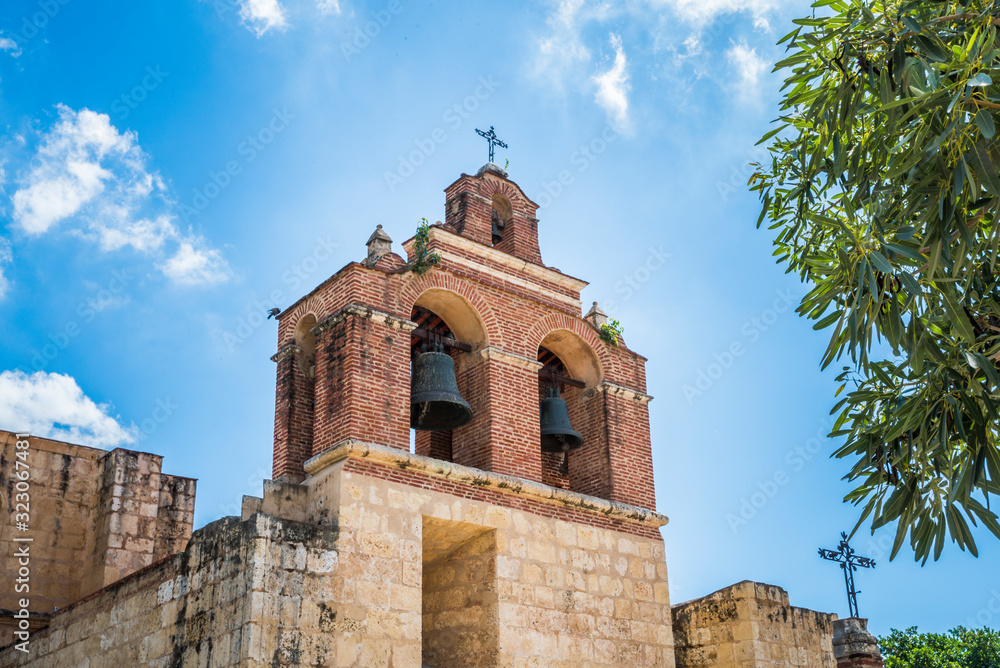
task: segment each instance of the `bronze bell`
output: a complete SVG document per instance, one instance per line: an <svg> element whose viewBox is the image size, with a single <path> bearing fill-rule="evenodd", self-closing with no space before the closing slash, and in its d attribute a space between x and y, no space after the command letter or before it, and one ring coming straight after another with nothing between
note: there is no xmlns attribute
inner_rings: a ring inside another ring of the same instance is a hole
<svg viewBox="0 0 1000 668"><path fill-rule="evenodd" d="M436 346L436 350L423 352L414 360L411 387L411 427L417 430L428 431L443 431L462 426L471 420L473 413L470 405L460 394L457 387L453 360L450 355L440 352L440 346Z"/></svg>
<svg viewBox="0 0 1000 668"><path fill-rule="evenodd" d="M584 442L583 437L573 429L570 423L566 402L560 397L559 388L546 390L546 398L541 401L540 406L541 446L543 452L552 453L566 452L581 447Z"/></svg>

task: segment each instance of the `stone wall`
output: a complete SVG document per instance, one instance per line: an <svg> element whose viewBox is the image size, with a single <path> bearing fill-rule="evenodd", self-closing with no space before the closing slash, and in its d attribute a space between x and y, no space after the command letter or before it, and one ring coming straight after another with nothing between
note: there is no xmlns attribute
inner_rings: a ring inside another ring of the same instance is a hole
<svg viewBox="0 0 1000 668"><path fill-rule="evenodd" d="M835 668L832 641L834 615L790 606L787 593L781 587L744 581L704 597L673 606L672 613L677 668L711 667L716 668L765 668L795 666L814 668Z"/></svg>
<svg viewBox="0 0 1000 668"><path fill-rule="evenodd" d="M496 577L497 538L494 530L482 530L475 525L426 518L423 523L422 624L422 646L423 662L436 668L489 665L499 650L499 598L494 584Z"/></svg>
<svg viewBox="0 0 1000 668"><path fill-rule="evenodd" d="M330 575L337 568L336 530L256 514L246 521L226 517L195 532L186 551L148 567L55 614L48 627L33 634L26 654L11 646L0 649L0 665L51 668L167 666L197 666L257 668L298 665L334 665L334 616L323 600L332 594Z"/></svg>
<svg viewBox="0 0 1000 668"><path fill-rule="evenodd" d="M12 611L19 609L22 597L29 601L28 610L43 617L123 577L182 549L192 532L196 480L161 474L161 456L119 449L108 451L30 436L26 448L18 449L16 434L0 430L0 553L8 564L17 564L16 550L30 546L28 591L16 591L17 568L0 568L0 646L13 640ZM28 531L17 530L14 513L26 509L16 504L27 500ZM19 497L17 473L25 470L29 472L27 497ZM14 538L30 538L31 542L16 542ZM16 469L18 460L28 467ZM17 452L27 453L20 460Z"/></svg>
<svg viewBox="0 0 1000 668"><path fill-rule="evenodd" d="M432 666L530 666L537 668L674 665L669 602L663 544L656 529L643 522L664 523L662 516L564 492L546 502L534 497L529 483L453 465L438 470L433 460L370 445L370 450L332 462L306 463L311 475L300 488L307 487L314 521L336 521L340 532L339 569L334 579L334 597L328 601L338 620L338 666L419 666L422 660ZM479 476L461 484L444 478ZM275 488L270 496L281 499L286 493ZM462 651L444 651L462 645Z"/></svg>

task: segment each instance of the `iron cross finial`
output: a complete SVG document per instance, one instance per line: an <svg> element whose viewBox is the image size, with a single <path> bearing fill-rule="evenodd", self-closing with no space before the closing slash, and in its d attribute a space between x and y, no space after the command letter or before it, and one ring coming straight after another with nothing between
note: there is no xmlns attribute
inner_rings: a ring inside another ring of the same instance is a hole
<svg viewBox="0 0 1000 668"><path fill-rule="evenodd" d="M490 126L489 132L486 132L476 129L477 134L483 137L488 141L489 147L489 162L493 163L494 157L494 150L496 145L504 148L508 148L508 145L499 139L496 134L493 126Z"/></svg>
<svg viewBox="0 0 1000 668"><path fill-rule="evenodd" d="M876 564L873 559L856 555L855 550L849 546L846 532L841 532L842 539L839 544L837 550L819 548L819 553L822 558L839 563L844 572L845 582L848 598L850 617L858 617L857 595L858 591L855 589L853 572L859 567L866 568L874 568Z"/></svg>

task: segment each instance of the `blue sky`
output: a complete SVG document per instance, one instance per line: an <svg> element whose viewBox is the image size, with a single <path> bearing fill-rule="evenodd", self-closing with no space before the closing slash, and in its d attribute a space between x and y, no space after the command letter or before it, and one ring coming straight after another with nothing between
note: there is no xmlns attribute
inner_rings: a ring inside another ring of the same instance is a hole
<svg viewBox="0 0 1000 668"><path fill-rule="evenodd" d="M270 469L273 421L275 325L261 316L268 307L287 305L348 262L365 257L364 242L378 223L399 243L411 235L420 218L443 218L443 187L486 162L486 145L473 130L493 126L510 147L496 157L540 208L543 261L591 283L583 294L622 322L629 346L647 356L658 508L672 518L665 530L672 597L679 603L747 578L783 586L797 605L845 614L841 572L815 554L854 524L856 509L842 504L844 463L828 459L836 444L826 438L836 382L817 367L827 339L792 312L805 289L772 260L769 232L754 229L759 207L744 185L761 152L752 146L776 113L779 82L769 71L781 52L773 45L808 4L783 0L671 0L598 4L583 0L524 4L293 0L153 1L14 0L0 11L0 427L108 447L119 445L163 454L167 472L199 478L196 525L237 512L242 494L258 495ZM888 536L860 534L854 547L879 561L876 571L859 573L860 608L875 633L913 625L942 631L960 624L1000 626L999 545L981 531L978 560L950 546L941 560L919 568L906 554L888 562Z"/></svg>

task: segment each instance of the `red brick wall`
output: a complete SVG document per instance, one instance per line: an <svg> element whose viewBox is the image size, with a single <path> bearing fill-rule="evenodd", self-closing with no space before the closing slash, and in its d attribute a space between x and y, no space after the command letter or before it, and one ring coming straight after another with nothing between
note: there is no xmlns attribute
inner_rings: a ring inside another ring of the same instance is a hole
<svg viewBox="0 0 1000 668"><path fill-rule="evenodd" d="M318 454L345 439L354 439L381 444L409 451L410 334L363 315L346 314L341 320L321 332L317 341L316 376L316 405L312 454Z"/></svg>
<svg viewBox="0 0 1000 668"><path fill-rule="evenodd" d="M312 455L314 414L314 393L315 383L302 367L304 360L303 356L291 354L278 361L277 368L273 473L275 478L285 475L296 477L304 477L303 463Z"/></svg>
<svg viewBox="0 0 1000 668"><path fill-rule="evenodd" d="M285 362L279 362L275 436L275 475L300 470L303 456L317 454L348 438L409 449L410 334L407 325L415 303L429 289L449 291L477 315L475 350L455 355L458 388L474 410L473 421L447 435L416 434L416 452L451 459L456 463L537 481L613 500L655 509L648 406L634 395L645 393L645 359L623 345L610 347L599 338L596 328L581 317L580 290L586 283L542 267L537 248L536 206L513 183L489 172L480 177L464 175L446 190L446 226L432 228L429 246L441 254L444 260L422 276L402 269L399 261L381 263L373 268L352 262L279 316L279 347L294 341L296 321L312 312L320 323L354 303L390 318L350 315L325 330L317 340L315 400L311 449L299 446L306 430L296 432L293 399L301 393ZM584 447L570 454L568 475L561 472L562 457L544 457L540 451L537 367L533 365L543 338L560 329L570 333L593 352L595 371L586 389L566 391L572 425L586 438ZM510 200L513 212L498 248L490 247L490 215L493 195L498 193ZM607 382L632 390L631 396L606 395L602 384ZM503 260L509 254L530 261L529 265Z"/></svg>

